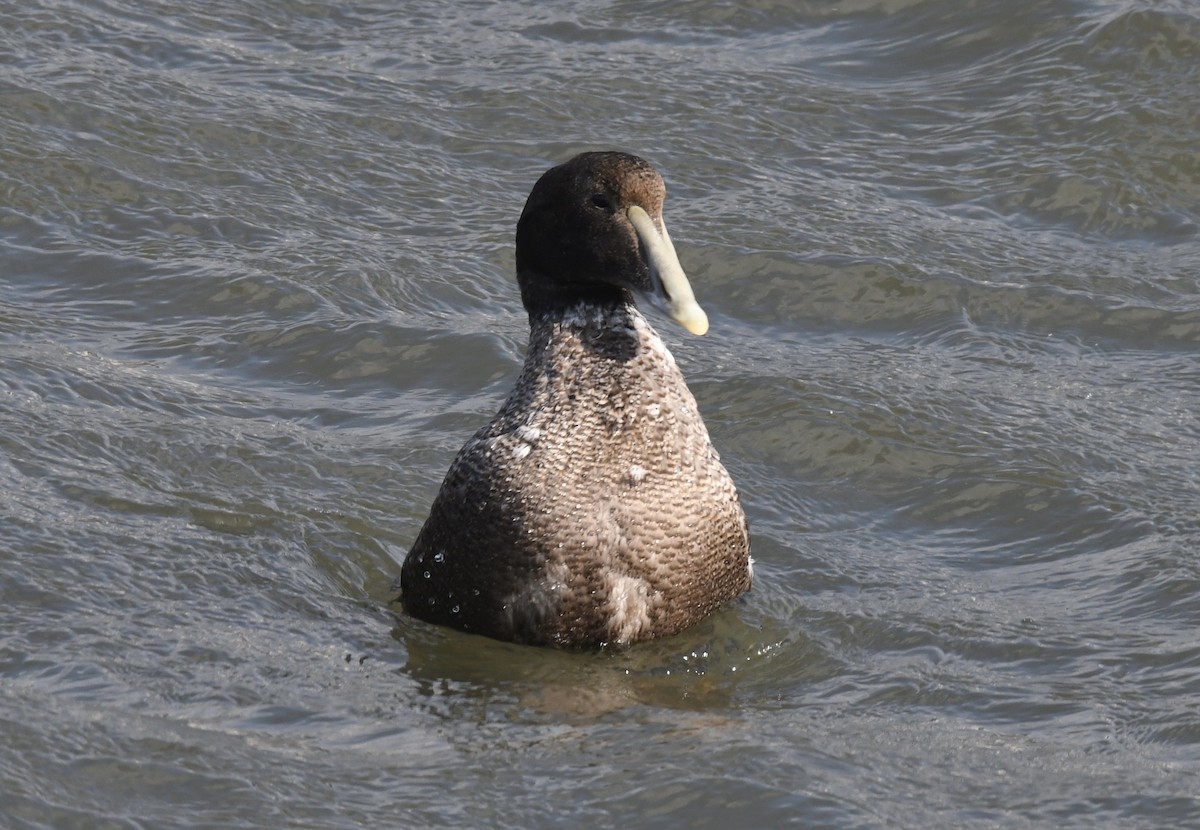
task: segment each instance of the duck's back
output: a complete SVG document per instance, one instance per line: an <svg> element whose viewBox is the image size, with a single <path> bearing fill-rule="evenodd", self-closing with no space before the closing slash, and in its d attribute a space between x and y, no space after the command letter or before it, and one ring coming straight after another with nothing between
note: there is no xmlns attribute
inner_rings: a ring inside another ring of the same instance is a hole
<svg viewBox="0 0 1200 830"><path fill-rule="evenodd" d="M710 441L694 400L670 354L650 326L632 305L601 311L582 306L560 318L533 323L529 355L516 387L498 414L464 446L454 462L402 570L402 598L409 613L429 621L504 639L579 648L637 641L682 631L750 587L749 533L735 488Z"/></svg>

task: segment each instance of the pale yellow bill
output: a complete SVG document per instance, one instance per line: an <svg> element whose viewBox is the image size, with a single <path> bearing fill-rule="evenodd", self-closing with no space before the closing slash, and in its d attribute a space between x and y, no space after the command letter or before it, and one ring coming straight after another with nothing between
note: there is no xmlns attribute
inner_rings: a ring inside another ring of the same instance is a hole
<svg viewBox="0 0 1200 830"><path fill-rule="evenodd" d="M667 313L690 332L696 335L704 335L709 328L706 314L696 301L689 283L684 273L664 224L660 232L646 211L638 205L628 208L627 215L647 252L649 265L657 286L661 290Z"/></svg>

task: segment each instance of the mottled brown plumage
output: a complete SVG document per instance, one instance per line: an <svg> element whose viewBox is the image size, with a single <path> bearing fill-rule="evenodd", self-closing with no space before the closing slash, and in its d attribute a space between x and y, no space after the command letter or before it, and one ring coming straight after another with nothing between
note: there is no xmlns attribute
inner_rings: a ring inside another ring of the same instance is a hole
<svg viewBox="0 0 1200 830"><path fill-rule="evenodd" d="M708 324L690 294L662 224L663 181L645 160L619 153L591 153L548 171L534 187L517 229L517 274L531 326L530 346L520 378L502 409L460 450L402 567L402 599L405 609L420 619L502 639L568 648L624 644L680 632L750 587L749 532L735 487L713 448L693 397L668 350L634 304L631 290L662 293L674 317L701 334Z"/></svg>

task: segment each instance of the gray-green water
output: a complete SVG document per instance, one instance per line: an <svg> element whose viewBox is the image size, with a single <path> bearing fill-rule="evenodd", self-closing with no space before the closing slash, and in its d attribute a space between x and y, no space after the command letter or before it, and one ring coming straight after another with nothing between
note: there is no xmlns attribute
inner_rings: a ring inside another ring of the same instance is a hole
<svg viewBox="0 0 1200 830"><path fill-rule="evenodd" d="M715 827L1200 827L1200 3L1151 0L519 3L129 2L0 2L0 823L4 828ZM511 276L514 221L537 174L578 150L614 147L648 156L668 178L667 222L713 328L705 339L653 318L683 367L752 521L757 583L751 593L693 632L624 653L568 656L467 637L393 615L388 587L454 452L500 403L520 364L526 326Z"/></svg>

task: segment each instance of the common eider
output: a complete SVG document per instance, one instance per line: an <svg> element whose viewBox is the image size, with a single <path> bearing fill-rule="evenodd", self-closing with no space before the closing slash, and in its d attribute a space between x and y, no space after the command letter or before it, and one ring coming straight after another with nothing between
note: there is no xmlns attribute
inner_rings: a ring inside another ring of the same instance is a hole
<svg viewBox="0 0 1200 830"><path fill-rule="evenodd" d="M408 613L420 619L503 640L573 649L622 645L681 632L750 588L749 527L733 483L713 446L694 399L669 351L635 305L635 292L660 301L669 315L694 335L703 335L709 326L683 272L662 219L665 185L656 170L642 158L618 152L583 153L541 175L529 196L516 228L516 275L531 331L527 355L517 383L498 413L460 450L402 567L400 600Z"/></svg>

